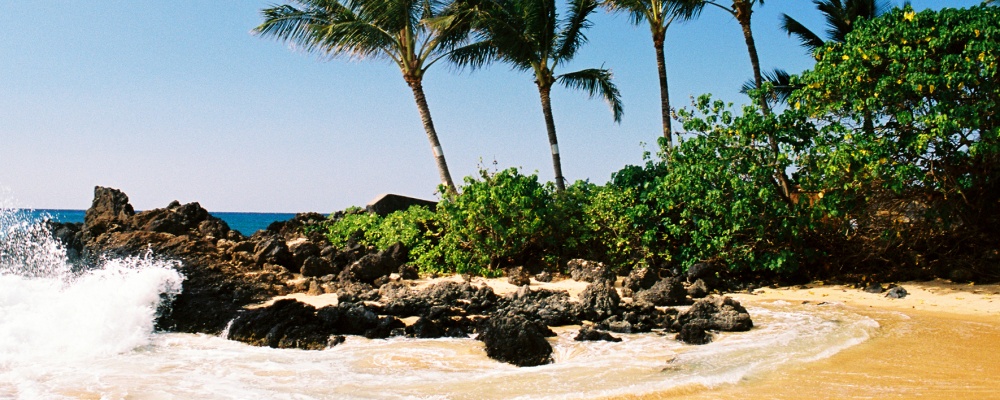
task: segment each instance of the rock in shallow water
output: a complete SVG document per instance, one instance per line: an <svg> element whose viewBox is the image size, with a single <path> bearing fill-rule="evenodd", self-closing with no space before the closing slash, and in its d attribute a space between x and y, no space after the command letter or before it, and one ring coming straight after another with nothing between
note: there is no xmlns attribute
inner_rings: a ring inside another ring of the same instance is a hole
<svg viewBox="0 0 1000 400"><path fill-rule="evenodd" d="M709 297L698 301L688 309L678 314L672 326L674 332L681 332L678 338L689 343L694 343L704 339L696 330L737 331L747 331L753 327L753 323L746 309L737 301L728 297ZM684 329L688 325L692 325L686 333Z"/></svg>
<svg viewBox="0 0 1000 400"><path fill-rule="evenodd" d="M607 332L597 330L588 326L580 329L577 335L574 339L576 341L600 341L621 342L623 339L614 336Z"/></svg>
<svg viewBox="0 0 1000 400"><path fill-rule="evenodd" d="M552 362L552 348L544 337L555 335L548 328L517 315L501 315L486 319L480 326L480 332L477 339L485 343L487 354L490 358L518 366L534 366L547 364Z"/></svg>

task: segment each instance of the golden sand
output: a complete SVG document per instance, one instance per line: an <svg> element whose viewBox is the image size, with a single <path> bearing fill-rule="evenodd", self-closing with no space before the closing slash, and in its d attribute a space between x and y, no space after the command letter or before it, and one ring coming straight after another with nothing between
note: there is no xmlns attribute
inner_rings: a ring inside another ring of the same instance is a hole
<svg viewBox="0 0 1000 400"><path fill-rule="evenodd" d="M733 296L746 305L763 304L774 300L841 303L875 319L881 326L874 338L825 359L744 379L740 383L710 388L689 388L682 391L627 398L658 399L836 399L1000 399L1000 285L960 285L944 281L900 283L910 294L902 299L891 299L879 294L866 293L854 288L814 284L799 288L765 289Z"/></svg>

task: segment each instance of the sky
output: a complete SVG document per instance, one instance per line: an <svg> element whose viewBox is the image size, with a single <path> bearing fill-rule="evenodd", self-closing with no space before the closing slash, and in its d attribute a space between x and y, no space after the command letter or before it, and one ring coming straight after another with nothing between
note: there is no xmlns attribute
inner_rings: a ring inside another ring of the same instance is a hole
<svg viewBox="0 0 1000 400"><path fill-rule="evenodd" d="M0 2L0 206L43 209L84 209L90 206L94 185L123 189L137 210L164 207L173 200L198 203L212 211L273 212L330 212L354 205L363 205L381 193L394 193L434 200L439 176L412 95L397 67L383 61L326 59L250 33L261 22L260 9L280 3L276 0L112 0L90 1L35 0ZM589 40L574 60L556 73L603 66L612 70L626 107L622 123L615 124L606 103L564 88L554 88L552 99L564 174L570 182L583 178L602 185L623 166L642 162L643 151L652 151L662 131L654 52L648 28L602 10L592 16L594 26L585 33ZM440 63L430 69L422 84L452 174L456 181L485 169L516 167L550 182L553 174L543 116L532 77L500 64L470 73ZM730 15L710 7L697 20L672 26L667 34L666 58L672 106L689 106L691 98L706 93L738 105L749 101L738 89L753 74L739 25ZM797 73L812 67L813 60L794 39L779 31L779 16L785 12L816 31L824 30L822 17L808 0L769 0L753 14L753 29L762 66ZM980 0L912 0L914 9L973 6Z"/></svg>

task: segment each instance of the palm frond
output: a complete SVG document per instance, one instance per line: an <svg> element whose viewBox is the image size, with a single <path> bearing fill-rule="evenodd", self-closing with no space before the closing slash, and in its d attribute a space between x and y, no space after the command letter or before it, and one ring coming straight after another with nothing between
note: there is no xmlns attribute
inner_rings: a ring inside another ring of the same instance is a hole
<svg viewBox="0 0 1000 400"><path fill-rule="evenodd" d="M789 36L795 36L800 42L801 46L809 50L810 53L823 46L824 42L821 38L796 20L786 14L782 14L780 27L783 31L787 32Z"/></svg>
<svg viewBox="0 0 1000 400"><path fill-rule="evenodd" d="M788 98L797 87L791 83L791 76L786 70L776 68L771 71L766 71L761 75L765 83L771 83L772 91L768 96L768 101L779 104L787 102ZM744 94L750 94L750 92L758 89L753 78L746 80L741 88L740 92Z"/></svg>
<svg viewBox="0 0 1000 400"><path fill-rule="evenodd" d="M261 10L265 21L252 31L257 34L266 37L272 37L294 45L308 52L319 52L330 57L346 55L352 58L371 58L390 57L398 62L398 44L392 35L369 22L360 19L355 11L336 1L313 0L303 3L309 3L311 8L300 9L290 5L278 6Z"/></svg>
<svg viewBox="0 0 1000 400"><path fill-rule="evenodd" d="M497 48L488 39L457 48L450 52L448 58L451 63L459 68L468 68L475 70L484 67L497 58Z"/></svg>
<svg viewBox="0 0 1000 400"><path fill-rule="evenodd" d="M591 98L598 96L603 97L610 107L613 113L614 122L620 122L624 111L620 93L618 89L612 80L613 76L612 72L607 69L602 68L598 69L586 69L561 75L556 80L565 87L572 89L582 90L588 93Z"/></svg>
<svg viewBox="0 0 1000 400"><path fill-rule="evenodd" d="M571 0L570 7L566 19L562 21L563 28L557 36L556 49L554 56L556 60L563 61L572 59L579 48L588 41L583 31L589 28L593 25L588 19L589 15L595 11L598 5L597 0Z"/></svg>

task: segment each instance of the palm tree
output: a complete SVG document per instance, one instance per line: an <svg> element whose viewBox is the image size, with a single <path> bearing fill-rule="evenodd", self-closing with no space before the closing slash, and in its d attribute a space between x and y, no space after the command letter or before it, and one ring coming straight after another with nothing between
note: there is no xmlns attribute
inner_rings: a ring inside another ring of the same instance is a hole
<svg viewBox="0 0 1000 400"><path fill-rule="evenodd" d="M700 0L705 4L715 6L733 16L741 26L753 70L755 87L761 87L763 82L763 76L761 71L759 59L751 27L751 19L754 5L764 5L764 0L733 0L730 6L721 5L718 1L708 0ZM770 109L765 99L761 98L760 103L763 113L770 114Z"/></svg>
<svg viewBox="0 0 1000 400"><path fill-rule="evenodd" d="M889 2L882 0L814 0L813 2L819 11L823 13L827 23L827 34L829 41L843 43L846 39L846 35L852 31L860 20L873 19L887 12L890 8ZM782 23L781 28L791 36L796 36L804 47L811 53L828 42L793 18L786 14L782 14Z"/></svg>
<svg viewBox="0 0 1000 400"><path fill-rule="evenodd" d="M760 64L751 27L751 19L754 5L763 5L764 0L732 0L731 6L724 6L716 1L708 0L700 0L706 4L714 5L732 15L741 26L754 74L754 88L762 87L764 78L760 68ZM785 171L777 168L775 172L775 177L781 192L786 200L791 199L792 187ZM769 147L776 160L780 151L776 137L770 132L767 136ZM759 104L764 115L769 115L771 111L766 96L760 95Z"/></svg>
<svg viewBox="0 0 1000 400"><path fill-rule="evenodd" d="M498 60L511 65L514 69L532 72L538 89L549 140L557 190L561 192L565 187L555 126L551 106L551 89L556 82L568 88L584 90L592 97L602 96L612 109L614 121L620 122L623 110L619 91L612 81L611 70L603 68L592 68L561 74L556 73L557 68L572 60L581 46L588 41L583 31L591 25L587 18L598 7L597 0L575 0L571 2L564 18L559 18L554 0L456 0L460 15L469 15L479 41L454 51L451 56L453 62L461 67L480 68L491 62Z"/></svg>
<svg viewBox="0 0 1000 400"><path fill-rule="evenodd" d="M439 171L441 181L450 195L456 192L430 113L422 86L422 80L428 68L449 54L457 45L464 44L468 34L459 29L437 26L431 27L426 21L441 14L447 6L442 1L434 0L288 0L292 4L278 5L261 11L265 21L252 31L258 35L275 38L299 46L310 53L314 51L331 58L344 57L355 59L389 59L399 67L407 84L411 89Z"/></svg>
<svg viewBox="0 0 1000 400"><path fill-rule="evenodd" d="M692 19L698 16L703 8L703 4L684 0L605 0L604 5L612 11L628 13L632 22L637 25L644 21L648 23L651 31L656 57L660 87L663 134L667 141L667 148L668 154L672 146L671 110L664 52L664 44L666 31L674 21L683 21Z"/></svg>

